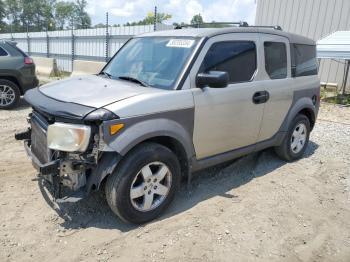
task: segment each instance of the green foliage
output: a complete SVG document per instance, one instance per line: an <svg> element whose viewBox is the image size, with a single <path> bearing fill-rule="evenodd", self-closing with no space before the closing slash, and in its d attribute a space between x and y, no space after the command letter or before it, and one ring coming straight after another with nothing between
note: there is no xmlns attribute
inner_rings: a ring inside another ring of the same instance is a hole
<svg viewBox="0 0 350 262"><path fill-rule="evenodd" d="M350 105L350 94L339 94L335 96L327 97L326 97L321 100L330 103L345 105Z"/></svg>
<svg viewBox="0 0 350 262"><path fill-rule="evenodd" d="M201 15L202 14L197 14L199 15L194 15L193 18L192 18L190 23L193 25L199 25L204 23L204 21Z"/></svg>
<svg viewBox="0 0 350 262"><path fill-rule="evenodd" d="M74 23L76 28L87 28L91 27L91 19L87 12L85 10L87 6L87 1L85 0L76 0L75 11L75 16Z"/></svg>
<svg viewBox="0 0 350 262"><path fill-rule="evenodd" d="M3 1L1 0L0 1L0 33L6 31L6 26L7 28L6 22L5 24L4 19L6 16L5 5Z"/></svg>
<svg viewBox="0 0 350 262"><path fill-rule="evenodd" d="M72 22L75 28L87 28L91 26L91 19L86 11L87 4L87 0L76 0L73 2L69 1L47 0L0 0L0 26L1 32L24 32L28 29L30 31L36 31L51 30L72 28ZM7 21L8 25L4 22Z"/></svg>
<svg viewBox="0 0 350 262"><path fill-rule="evenodd" d="M62 30L68 27L71 27L73 18L75 14L75 4L72 2L57 2L55 6L55 13L54 15L56 23L56 27L58 30Z"/></svg>
<svg viewBox="0 0 350 262"><path fill-rule="evenodd" d="M149 25L154 23L154 13L150 11L144 19L137 22L129 22L125 24L126 26L143 25ZM169 14L163 13L157 13L157 20L156 18L157 23L161 23L172 18L173 17Z"/></svg>
<svg viewBox="0 0 350 262"><path fill-rule="evenodd" d="M106 26L106 25L102 23L99 23L93 26L95 28L105 28Z"/></svg>

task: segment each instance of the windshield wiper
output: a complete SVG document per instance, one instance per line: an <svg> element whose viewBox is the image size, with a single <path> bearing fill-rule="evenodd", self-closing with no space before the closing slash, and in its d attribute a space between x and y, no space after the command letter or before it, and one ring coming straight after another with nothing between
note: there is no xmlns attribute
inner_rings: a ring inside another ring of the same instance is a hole
<svg viewBox="0 0 350 262"><path fill-rule="evenodd" d="M132 82L137 83L145 87L149 86L144 82L138 79L128 76L119 76L118 78L122 80L124 80Z"/></svg>
<svg viewBox="0 0 350 262"><path fill-rule="evenodd" d="M98 74L101 75L107 76L106 77L111 79L112 77L112 75L104 71L103 71Z"/></svg>

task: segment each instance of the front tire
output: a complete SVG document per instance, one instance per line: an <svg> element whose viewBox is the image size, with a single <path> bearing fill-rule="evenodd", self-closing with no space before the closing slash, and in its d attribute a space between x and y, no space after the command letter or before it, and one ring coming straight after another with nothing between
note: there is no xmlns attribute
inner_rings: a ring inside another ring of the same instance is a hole
<svg viewBox="0 0 350 262"><path fill-rule="evenodd" d="M11 109L17 106L18 103L20 98L20 92L19 88L16 84L11 81L3 79L0 79L0 109Z"/></svg>
<svg viewBox="0 0 350 262"><path fill-rule="evenodd" d="M310 121L305 115L299 114L294 119L291 124L287 133L281 145L277 147L275 147L275 151L280 158L290 162L301 158L306 150L309 141L310 129L311 131L310 125Z"/></svg>
<svg viewBox="0 0 350 262"><path fill-rule="evenodd" d="M154 219L160 215L169 205L172 201L176 192L179 187L181 174L179 162L175 154L168 148L156 143L143 143L132 150L121 162L113 173L108 177L105 189L107 202L114 213L118 215L124 221L137 224L144 223Z"/></svg>

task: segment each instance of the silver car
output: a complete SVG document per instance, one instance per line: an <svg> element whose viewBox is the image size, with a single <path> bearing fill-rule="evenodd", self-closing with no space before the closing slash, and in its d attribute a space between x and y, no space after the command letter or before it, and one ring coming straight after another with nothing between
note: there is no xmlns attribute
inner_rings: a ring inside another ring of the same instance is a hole
<svg viewBox="0 0 350 262"><path fill-rule="evenodd" d="M315 42L304 37L284 32L278 29L242 26L222 28L182 29L150 33L132 38L121 48L98 75L81 76L51 83L27 92L24 99L34 108L28 119L31 127L26 131L15 135L18 140L24 140L25 147L40 176L51 182L53 196L57 202L75 201L87 196L90 192L104 188L109 206L122 220L133 223L143 223L158 217L169 205L178 191L182 177L190 178L192 172L270 147L275 147L277 155L288 162L301 158L309 142L309 135L314 126L318 111L320 95L320 84L317 74Z"/></svg>

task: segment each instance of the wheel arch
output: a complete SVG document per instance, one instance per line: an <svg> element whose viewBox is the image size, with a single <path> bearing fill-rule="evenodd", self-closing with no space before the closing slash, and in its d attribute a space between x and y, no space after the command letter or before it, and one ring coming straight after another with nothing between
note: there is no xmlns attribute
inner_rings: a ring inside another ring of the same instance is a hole
<svg viewBox="0 0 350 262"><path fill-rule="evenodd" d="M181 120L177 121L175 119L165 118L143 119L140 122L132 123L125 120L118 120L103 124L103 133L104 141L109 151L107 155L109 156L110 160L107 160L108 164L111 168L105 168L109 172L104 172L103 176L100 176L99 181L96 185L98 187L103 180L107 177L110 170L116 168L117 165L123 158L127 156L130 151L136 147L146 142L151 142L160 144L170 149L178 158L180 164L182 176L187 177L190 173L190 168L195 155L195 151L192 139L193 126L191 126L192 119L187 119L186 114L183 114ZM114 136L111 136L108 132L110 124L120 123L119 122L125 123L125 128L122 129L121 133ZM113 161L117 161L116 165L114 165Z"/></svg>
<svg viewBox="0 0 350 262"><path fill-rule="evenodd" d="M315 112L311 109L307 107L305 108L304 108L298 112L298 114L302 114L306 116L309 119L310 125L311 130L313 130L313 128L315 124L316 117Z"/></svg>
<svg viewBox="0 0 350 262"><path fill-rule="evenodd" d="M7 80L12 82L17 85L20 91L21 96L22 95L24 94L23 91L22 87L18 80L15 76L9 75L0 75L0 80Z"/></svg>
<svg viewBox="0 0 350 262"><path fill-rule="evenodd" d="M114 170L118 165L123 158L127 156L130 151L136 147L148 142L156 143L161 145L167 148L173 152L177 156L181 168L181 172L182 178L188 177L190 170L190 159L189 159L184 146L180 141L173 137L164 135L162 136L156 136L145 139L136 144L132 147L123 155L121 155L116 152L104 152L101 158L98 166L91 176L91 179L88 180L87 185L88 191L97 189L105 182L107 178Z"/></svg>
<svg viewBox="0 0 350 262"><path fill-rule="evenodd" d="M297 100L290 109L280 129L280 131L285 132L287 132L289 128L290 124L293 120L298 114L303 114L310 119L311 131L314 126L316 120L318 109L313 103L310 97L304 97Z"/></svg>
<svg viewBox="0 0 350 262"><path fill-rule="evenodd" d="M181 173L182 177L187 177L190 169L190 157L187 155L186 150L184 146L180 141L173 137L169 136L156 136L147 139L143 141L136 145L134 146L137 146L143 143L150 142L156 143L168 148L169 149L177 156L181 169Z"/></svg>

